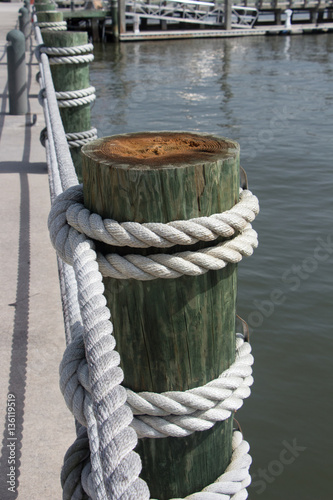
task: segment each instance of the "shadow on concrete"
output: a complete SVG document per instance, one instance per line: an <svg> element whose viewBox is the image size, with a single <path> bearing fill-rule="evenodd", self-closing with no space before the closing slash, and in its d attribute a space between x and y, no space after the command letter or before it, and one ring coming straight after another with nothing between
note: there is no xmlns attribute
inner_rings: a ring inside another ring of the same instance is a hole
<svg viewBox="0 0 333 500"><path fill-rule="evenodd" d="M8 389L8 399L12 395L12 401L15 401L15 428L9 426L8 414L7 413L3 435L2 446L0 458L0 488L2 500L16 499L18 494L24 422L24 416L26 385L28 350L30 291L30 259L31 255L30 244L30 197L28 171L31 165L36 169L41 164L29 164L31 145L31 127L26 125L22 162L2 162L2 167L8 169L11 164L20 175L20 218L18 252L16 303L10 304L15 310L10 362ZM15 465L14 483L7 483L10 465ZM14 463L9 464L9 459L14 459ZM7 445L11 443L12 449ZM9 490L10 486L14 489Z"/></svg>
<svg viewBox="0 0 333 500"><path fill-rule="evenodd" d="M26 164L22 162L8 161L0 162L0 174L9 174L11 173L15 174L19 173L19 174L23 173L32 174L47 174L47 167L46 163L41 162L31 163Z"/></svg>

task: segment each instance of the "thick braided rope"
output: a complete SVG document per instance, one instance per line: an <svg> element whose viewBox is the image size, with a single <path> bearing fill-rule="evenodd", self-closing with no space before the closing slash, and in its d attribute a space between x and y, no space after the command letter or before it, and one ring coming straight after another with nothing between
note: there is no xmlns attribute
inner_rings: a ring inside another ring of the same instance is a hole
<svg viewBox="0 0 333 500"><path fill-rule="evenodd" d="M49 59L50 65L63 64L77 64L88 63L93 62L94 58L93 54L85 54L87 55L82 55L63 57L50 57Z"/></svg>
<svg viewBox="0 0 333 500"><path fill-rule="evenodd" d="M178 498L170 500L244 500L248 497L246 489L251 482L249 471L252 460L249 454L249 444L244 440L240 431L234 429L232 440L232 454L230 462L226 470L216 481L199 492L191 494L183 499ZM78 438L66 453L64 467L61 477L63 489L63 496L64 500L72 500L76 499L85 500L88 498L85 494L86 493L93 499L93 491L91 483L91 471L90 462L86 459L89 454L89 442L84 426L78 431Z"/></svg>
<svg viewBox="0 0 333 500"><path fill-rule="evenodd" d="M162 248L166 248L176 245L191 245L201 241L212 241L221 236L227 238L245 229L246 225L254 220L259 211L258 199L248 190L240 190L240 201L230 209L220 214L215 214L208 217L201 217L183 221L173 221L166 224L160 223L147 223L143 224L132 222L119 223L111 219L103 219L97 214L93 214L84 207L82 186L77 186L79 201L68 208L66 214L68 223L78 231L85 234L91 238L115 246L128 246L138 248L147 248L151 246Z"/></svg>
<svg viewBox="0 0 333 500"><path fill-rule="evenodd" d="M237 334L237 342L236 361L216 379L203 386L183 392L179 391L168 392L160 394L145 392L137 394L127 389L127 402L136 418L131 422L137 433L139 438L148 437L154 438L175 437L186 437L194 432L208 430L216 423L227 419L243 405L243 400L251 395L250 387L253 383L252 372L253 357L251 353L251 346L246 342L241 334Z"/></svg>
<svg viewBox="0 0 333 500"><path fill-rule="evenodd" d="M69 47L52 47L42 46L40 47L40 51L41 53L45 53L50 56L73 56L81 54L84 54L88 52L92 52L94 48L93 44L89 43L84 45Z"/></svg>
<svg viewBox="0 0 333 500"><path fill-rule="evenodd" d="M42 29L46 28L49 29L53 29L66 30L67 28L67 22L65 21L56 21L52 22L39 22L35 25Z"/></svg>
<svg viewBox="0 0 333 500"><path fill-rule="evenodd" d="M225 472L213 483L205 488L200 492L186 496L185 499L175 498L171 500L245 500L248 496L246 488L251 482L251 477L249 473L249 469L252 462L252 459L248 452L250 448L248 443L244 440L240 431L234 431L232 441L232 449L233 451L230 463Z"/></svg>
<svg viewBox="0 0 333 500"><path fill-rule="evenodd" d="M86 131L74 133L66 133L66 137L68 141L89 138L95 138L97 135L97 129L93 127L88 131Z"/></svg>
<svg viewBox="0 0 333 500"><path fill-rule="evenodd" d="M72 99L64 100L63 99L59 100L58 99L58 104L59 108L63 108L76 107L83 105L89 104L95 101L96 97L96 94L92 94L84 97L80 97Z"/></svg>
<svg viewBox="0 0 333 500"><path fill-rule="evenodd" d="M250 387L253 383L252 370L253 358L250 344L245 342L243 334L237 334L236 343L236 361L216 379L201 387L185 391L172 391L159 394L148 392L135 393L127 388L127 402L134 416L131 426L135 429L139 438L186 437L194 432L208 430L217 422L225 420L241 407L244 399L250 396ZM87 426L84 413L85 401L91 392L89 382L88 367L85 357L84 347L82 338L76 337L74 341L67 347L61 364L60 375L60 387L67 405L81 425Z"/></svg>
<svg viewBox="0 0 333 500"><path fill-rule="evenodd" d="M66 47L47 47L43 45L39 47L40 53L46 53L49 57L49 62L51 65L60 64L77 64L93 62L94 58L93 54L89 54L93 49L93 45L89 43L80 46Z"/></svg>
<svg viewBox="0 0 333 500"><path fill-rule="evenodd" d="M89 368L89 379L92 396L88 394L85 398L84 411L89 437L94 435L94 440L90 440L91 452L94 456L93 470L95 475L94 480L94 485L99 484L102 493L95 498L111 498L115 500L119 499L123 496L127 498L149 499L149 493L146 483L138 477L141 470L141 459L133 450L137 442L136 432L129 425L133 417L129 408L126 404L126 390L120 385L124 375L119 365L120 359L118 353L114 352L115 340L112 334L113 328L110 319L110 312L106 305L106 300L103 294L104 288L96 260L96 256L91 243L84 235L80 235L72 230L70 236L70 243L73 255L73 265L78 284L78 296L83 326L82 331L85 353Z"/></svg>
<svg viewBox="0 0 333 500"><path fill-rule="evenodd" d="M95 94L96 88L92 86L91 86L84 89L79 90L61 91L55 92L55 93L57 100L68 100L80 98Z"/></svg>
<svg viewBox="0 0 333 500"><path fill-rule="evenodd" d="M77 434L77 438L67 451L64 458L64 465L61 474L61 483L63 491L63 500L69 500L73 498L79 498L82 500L87 500L88 498L82 486L81 477L85 468L88 463L90 466L90 457L89 440L86 428L81 426ZM91 473L91 467L89 467L89 473Z"/></svg>
<svg viewBox="0 0 333 500"><path fill-rule="evenodd" d="M63 108L76 107L82 105L89 104L95 101L96 97L95 92L95 87L89 87L85 89L69 91L55 92L56 98L58 102L58 107ZM43 105L43 100L45 97L45 90L46 89L42 88L39 93L38 98L40 104Z"/></svg>
<svg viewBox="0 0 333 500"><path fill-rule="evenodd" d="M47 31L67 31L67 26L54 26L52 27L43 28Z"/></svg>
<svg viewBox="0 0 333 500"><path fill-rule="evenodd" d="M185 275L200 275L212 270L218 270L223 268L229 263L239 263L244 256L250 256L258 245L257 234L247 222L245 227L240 234L231 239L212 247L194 252L182 252L171 255L159 254L147 256L135 255L130 254L123 257L116 254L109 254L105 256L98 252L97 259L103 277L111 277L117 279L127 279L131 278L144 281L159 278L175 278ZM49 218L49 227L51 242L63 260L71 265L72 259L71 252L68 243L68 236L70 228L67 222L66 213L67 209L81 197L75 186L58 197L51 210Z"/></svg>
<svg viewBox="0 0 333 500"><path fill-rule="evenodd" d="M236 499L247 498L246 487L250 483L249 472L249 468L251 459L248 453L249 448L246 442L242 446L242 437L239 433L238 438L238 445L234 447L234 452L232 460L225 474L220 477L216 482L206 488L201 492L186 497L192 500L209 500L213 498L217 499L225 500L225 498ZM77 235L72 229L70 237L71 245L76 245L79 239L79 244L76 249L74 260L74 266L78 279L78 287L81 292L86 288L82 286L82 279L92 274L93 269L87 269L87 264L94 262L95 255L91 248L91 244L85 239L84 235ZM103 356L103 363L101 357L90 361L94 364L88 366L94 366L97 370L101 367L107 370L104 376L98 376L96 381L98 385L99 390L103 392L104 398L109 404L110 400L109 389L113 387L113 382L114 376L110 367L117 366L119 361L114 359L105 359L107 349L99 343L94 346L90 345L90 348L95 348L91 351L99 356ZM104 320L103 313L101 315L101 307L96 307L95 296L96 291L92 287L94 280L90 276L88 290L88 294L84 294L84 301L79 295L80 301L81 313L84 323L90 318L90 328L95 329L94 323L92 320L92 313L96 313L100 322ZM119 415L115 418L113 418L110 426L105 425L105 417L111 414L107 411L103 410L103 403L101 399L97 398L98 414L103 414L102 421L98 422L98 416L95 418L97 431L99 430L98 423L114 435L114 426L119 431L119 426L123 423L124 415ZM90 442L91 449L100 465L101 468L95 466L95 471L99 472L104 469L103 459L105 460L107 453L108 447L103 446L103 453L101 453L100 442ZM119 498L120 491L113 489L110 497L97 494L105 484L105 478L100 478L99 489L95 489L93 498L110 498L114 499ZM94 420L92 416L89 394L85 394L84 416L87 420L88 430L91 426L88 420ZM82 482L85 490L92 492L91 484L96 485L96 476L94 482L89 485L89 471L80 465L80 470L85 471L86 477ZM127 496L127 498L148 498L140 495L146 495L148 491L144 489L144 483L138 483L138 487L142 487L143 491L133 493L133 496ZM103 335L100 340L113 340L110 330L107 338ZM117 449L124 446L124 441L119 439ZM114 454L115 449L111 444L109 452ZM94 377L90 378L86 376L86 381L91 380L92 384L94 383ZM75 338L79 348L80 336L76 336ZM112 463L117 468L115 464L118 463L112 456ZM103 296L98 298L105 304L105 300ZM86 346L87 355L90 351L89 346ZM73 363L75 356L70 355ZM78 355L79 359L82 361L82 355ZM83 244L86 248L79 248ZM96 431L93 435L100 435ZM237 440L237 433L233 437ZM107 436L104 434L104 443ZM117 352L114 358L118 358ZM117 478L116 484L118 484L119 478ZM72 377L69 371L68 376ZM105 494L109 495L109 491Z"/></svg>
<svg viewBox="0 0 333 500"><path fill-rule="evenodd" d="M79 147L81 147L91 141L96 139L97 137L97 129L92 127L89 131L85 131L77 133L67 133L66 136L67 141L70 148Z"/></svg>

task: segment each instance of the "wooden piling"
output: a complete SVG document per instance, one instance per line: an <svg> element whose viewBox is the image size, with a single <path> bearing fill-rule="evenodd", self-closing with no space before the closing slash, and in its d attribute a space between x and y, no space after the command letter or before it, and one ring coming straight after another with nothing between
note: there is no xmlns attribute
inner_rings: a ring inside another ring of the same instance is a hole
<svg viewBox="0 0 333 500"><path fill-rule="evenodd" d="M48 23L62 22L63 20L63 12L59 11L41 11L36 13L37 19L39 23L50 22Z"/></svg>
<svg viewBox="0 0 333 500"><path fill-rule="evenodd" d="M36 3L35 1L35 8L36 12L49 11L54 11L56 10L56 6L55 4L50 2L48 3Z"/></svg>
<svg viewBox="0 0 333 500"><path fill-rule="evenodd" d="M177 279L159 279L147 281L104 279L105 293L111 313L117 345L125 378L124 385L135 391L150 391L159 392L190 389L204 384L215 378L233 363L235 352L235 310L237 275L237 266L230 264L223 269L196 277L184 276ZM82 148L84 197L85 206L97 214L120 221L163 222L209 215L229 209L238 201L239 185L239 145L228 139L189 133L150 132L116 136L95 140ZM232 418L217 424L209 431L197 432L185 438L141 439L137 448L143 463L142 478L147 481L152 497L161 500L188 495L205 487L223 473L231 457ZM124 254L134 253L149 254L162 251L155 248L145 249L116 248L96 243L104 252ZM161 250L167 254L183 250L193 250L193 246L177 247ZM205 247L208 243L198 243L195 248Z"/></svg>
<svg viewBox="0 0 333 500"><path fill-rule="evenodd" d="M112 31L113 39L115 42L119 42L119 19L118 4L118 0L111 0L111 7L112 27Z"/></svg>
<svg viewBox="0 0 333 500"><path fill-rule="evenodd" d="M58 64L50 66L55 90L56 92L65 91L69 91L86 89L90 86L89 77L89 63L84 62L77 64ZM66 133L75 133L91 130L91 113L90 104L83 104L79 106L60 108L60 113L64 127ZM42 35L45 46L50 47L72 47L88 44L88 34L83 32L51 31L47 30L42 30ZM81 162L80 147L70 149L73 162L80 181L81 179Z"/></svg>
<svg viewBox="0 0 333 500"><path fill-rule="evenodd" d="M126 33L126 16L125 11L126 9L125 0L118 0L118 23L119 35Z"/></svg>

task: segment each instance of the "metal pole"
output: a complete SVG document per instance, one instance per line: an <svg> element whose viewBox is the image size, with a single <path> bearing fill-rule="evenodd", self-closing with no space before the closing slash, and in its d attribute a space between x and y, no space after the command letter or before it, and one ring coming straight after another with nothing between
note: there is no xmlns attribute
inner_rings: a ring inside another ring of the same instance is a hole
<svg viewBox="0 0 333 500"><path fill-rule="evenodd" d="M28 44L28 40L30 33L31 28L29 11L27 8L23 7L19 9L19 15L20 13L19 20L19 27L20 31L24 34L25 38L25 47L27 51L29 49Z"/></svg>
<svg viewBox="0 0 333 500"><path fill-rule="evenodd" d="M30 1L28 0L24 0L24 7L28 10L29 14L30 17L31 11Z"/></svg>
<svg viewBox="0 0 333 500"><path fill-rule="evenodd" d="M14 115L20 115L28 113L28 102L26 76L25 45L25 36L20 30L11 30L7 35L6 40L9 42L7 48L7 59L8 81L9 105L9 114Z"/></svg>

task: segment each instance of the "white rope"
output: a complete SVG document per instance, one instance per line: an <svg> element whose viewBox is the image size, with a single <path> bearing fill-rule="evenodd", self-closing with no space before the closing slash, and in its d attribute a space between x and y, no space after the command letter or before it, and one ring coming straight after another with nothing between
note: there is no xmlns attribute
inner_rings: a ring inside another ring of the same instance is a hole
<svg viewBox="0 0 333 500"><path fill-rule="evenodd" d="M75 90L61 91L55 92L57 100L67 100L85 97L90 95L95 94L96 88L92 86L79 90Z"/></svg>
<svg viewBox="0 0 333 500"><path fill-rule="evenodd" d="M243 334L236 334L236 361L216 379L203 386L185 391L172 391L161 393L144 392L136 393L127 388L127 404L132 411L134 418L131 425L135 430L139 438L145 438L186 437L194 432L208 430L216 423L227 419L242 406L243 400L250 396L250 387L253 383L252 372L253 357L250 344L245 342ZM81 425L87 426L84 414L85 401L90 393L89 371L85 358L82 338L77 337L74 342L67 347L60 369L60 387L67 405ZM119 353L114 353L119 361Z"/></svg>
<svg viewBox="0 0 333 500"><path fill-rule="evenodd" d="M170 500L245 500L248 496L246 488L250 485L251 481L249 470L252 460L249 454L249 444L244 440L241 431L234 430L232 440L232 456L229 465L225 471L216 481L199 492L186 496L185 499L175 498Z"/></svg>
<svg viewBox="0 0 333 500"><path fill-rule="evenodd" d="M203 386L183 392L179 391L173 391L160 394L145 392L136 394L132 391L127 390L127 402L136 418L131 422L140 438L147 437L160 438L169 436L176 437L185 437L197 431L209 430L215 423L225 420L231 416L232 412L236 411L243 405L243 400L250 396L250 387L253 383L252 372L253 357L251 353L250 343L244 342L244 338L241 334L237 334L236 353L236 361L216 379Z"/></svg>
<svg viewBox="0 0 333 500"><path fill-rule="evenodd" d="M78 133L67 133L66 136L68 143L69 147L72 148L77 147L81 147L86 144L93 140L97 139L97 130L96 128L92 128L88 131L86 131Z"/></svg>
<svg viewBox="0 0 333 500"><path fill-rule="evenodd" d="M68 223L78 231L87 235L91 238L115 246L128 246L136 248L147 248L152 246L160 248L166 248L176 245L191 245L201 241L212 241L221 236L227 238L245 229L248 223L253 221L259 212L259 205L257 197L248 190L240 190L240 201L230 209L220 214L215 214L208 217L201 217L188 220L173 221L166 224L160 223L147 223L141 224L133 222L125 222L120 224L112 219L103 219L97 214L93 214L83 206L83 191L80 200L67 209L66 215Z"/></svg>
<svg viewBox="0 0 333 500"><path fill-rule="evenodd" d="M81 147L87 144L91 141L97 139L97 134L96 136L89 138L78 139L73 141L68 141L69 148L74 148Z"/></svg>
<svg viewBox="0 0 333 500"><path fill-rule="evenodd" d="M98 251L97 258L103 276L118 279L136 279L144 281L160 278L168 279L175 278L185 275L197 276L212 270L218 270L223 268L229 263L239 263L244 256L250 256L258 245L257 234L247 219L253 219L258 211L257 199L247 190L240 202L233 209L222 214L215 214L213 218L229 219L233 225L229 227L234 235L233 238L210 248L202 249L195 252L187 251L174 254L156 254L145 256L131 254L123 257L117 254L108 254L104 256ZM124 226L128 227L128 223L119 224L114 221L103 221L98 215L92 214L82 207L82 187L73 187L58 198L51 210L49 218L49 227L51 240L58 253L67 263L71 264L71 257L67 241L70 225L81 230L86 229L89 238L99 235L100 240L110 242L110 237L106 237L105 232L101 227L112 227L119 242L117 231L122 230ZM196 242L201 236L201 218L190 221L192 233L196 235ZM249 198L252 209L242 205ZM235 231L235 226L242 229L238 235ZM178 240L173 237L173 244L179 244ZM131 238L125 238L129 247ZM195 227L199 228L198 233L193 232ZM180 221L182 226L185 227L185 221ZM209 217L204 217L205 223ZM215 238L219 235L216 231ZM165 227L169 225L158 225ZM143 237L141 236L141 247ZM94 231L89 230L93 227Z"/></svg>
<svg viewBox="0 0 333 500"><path fill-rule="evenodd" d="M77 64L93 62L94 58L93 54L87 53L93 51L93 45L90 43L79 46L69 47L48 47L41 45L38 49L40 53L46 53L49 57L49 62L51 65L60 64Z"/></svg>
<svg viewBox="0 0 333 500"><path fill-rule="evenodd" d="M49 27L43 29L46 31L67 31L67 26L52 26L54 27Z"/></svg>
<svg viewBox="0 0 333 500"><path fill-rule="evenodd" d="M56 21L52 22L39 22L35 25L42 29L45 28L59 28L66 29L67 27L67 22L65 21Z"/></svg>
<svg viewBox="0 0 333 500"><path fill-rule="evenodd" d="M59 108L66 108L89 104L95 101L96 97L95 92L95 87L89 87L85 89L67 91L55 92L56 98L58 100L58 104ZM41 105L45 95L45 88L42 88L38 95L38 100Z"/></svg>
<svg viewBox="0 0 333 500"><path fill-rule="evenodd" d="M43 45L39 48L41 53L45 53L50 56L73 56L86 53L88 52L92 52L94 48L93 44L90 43L78 46L66 47L50 47Z"/></svg>
<svg viewBox="0 0 333 500"><path fill-rule="evenodd" d="M218 270L223 268L229 263L239 263L244 256L250 256L258 245L257 234L248 222L243 231L232 239L212 247L192 252L182 252L171 255L165 254L160 254L145 256L131 254L123 257L116 254L110 254L104 255L99 252L97 254L97 260L101 272L104 277L111 277L117 279L136 279L144 281L160 278L168 279L175 278L185 275L198 276L212 270ZM69 243L71 231L78 232L69 226L66 219L66 211L80 195L75 186L58 197L51 210L49 217L49 229L51 241L61 258L69 264L73 263Z"/></svg>
<svg viewBox="0 0 333 500"><path fill-rule="evenodd" d="M89 54L85 55L81 55L64 57L50 57L49 59L50 65L63 64L77 64L88 63L93 62L94 58L93 54Z"/></svg>
<svg viewBox="0 0 333 500"><path fill-rule="evenodd" d="M68 141L73 141L81 139L89 138L93 138L97 136L97 129L93 127L88 131L86 131L74 133L66 133L66 137Z"/></svg>
<svg viewBox="0 0 333 500"><path fill-rule="evenodd" d="M76 107L83 105L89 104L95 101L97 95L93 94L85 97L80 97L73 99L63 100L58 100L58 104L59 108L63 108Z"/></svg>

